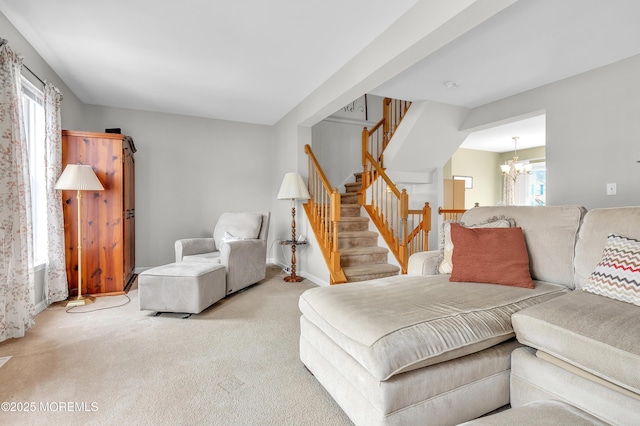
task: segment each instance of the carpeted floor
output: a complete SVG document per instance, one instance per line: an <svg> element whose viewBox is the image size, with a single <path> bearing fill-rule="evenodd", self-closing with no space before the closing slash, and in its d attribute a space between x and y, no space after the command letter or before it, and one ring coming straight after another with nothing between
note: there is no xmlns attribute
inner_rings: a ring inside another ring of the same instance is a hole
<svg viewBox="0 0 640 426"><path fill-rule="evenodd" d="M154 312L140 311L136 289L129 292L130 304L125 296L101 297L93 305L73 308L69 314L62 306L53 306L37 316L36 323L23 338L0 342L0 424L33 424L222 425L351 425L350 421L298 359L299 322L298 297L304 290L316 286L307 280L294 284L283 282L279 268L269 267L265 281L218 302L200 314L184 320L178 315L165 314L156 317Z"/></svg>

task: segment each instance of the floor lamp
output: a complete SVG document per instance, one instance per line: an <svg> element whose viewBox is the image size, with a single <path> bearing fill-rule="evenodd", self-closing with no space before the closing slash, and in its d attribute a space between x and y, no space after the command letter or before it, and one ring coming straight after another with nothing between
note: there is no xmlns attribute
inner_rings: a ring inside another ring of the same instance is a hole
<svg viewBox="0 0 640 426"><path fill-rule="evenodd" d="M292 203L292 207L291 211L292 217L292 229L291 250L292 254L291 261L291 272L290 276L287 276L283 279L288 282L299 282L303 280L303 278L296 275L296 234L295 211L295 204L296 200L308 200L310 197L307 187L302 178L298 173L293 172L285 174L285 175L277 197L279 199L290 199Z"/></svg>
<svg viewBox="0 0 640 426"><path fill-rule="evenodd" d="M95 191L104 190L104 188L90 165L68 164L55 185L56 190L77 190L77 233L78 289L77 298L69 300L66 307L81 306L93 303L95 298L91 296L82 296L82 228L81 209L82 191Z"/></svg>

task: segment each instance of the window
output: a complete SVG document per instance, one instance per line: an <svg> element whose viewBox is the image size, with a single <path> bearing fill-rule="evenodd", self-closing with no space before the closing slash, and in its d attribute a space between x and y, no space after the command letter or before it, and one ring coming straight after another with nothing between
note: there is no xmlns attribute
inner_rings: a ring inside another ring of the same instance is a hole
<svg viewBox="0 0 640 426"><path fill-rule="evenodd" d="M546 162L540 162L532 164L531 174L520 175L516 181L515 200L515 205L527 205L531 206L546 205Z"/></svg>
<svg viewBox="0 0 640 426"><path fill-rule="evenodd" d="M31 185L33 231L35 265L45 264L47 260L47 236L45 158L45 125L43 93L24 78L22 78L22 103L24 119L24 128L28 147Z"/></svg>

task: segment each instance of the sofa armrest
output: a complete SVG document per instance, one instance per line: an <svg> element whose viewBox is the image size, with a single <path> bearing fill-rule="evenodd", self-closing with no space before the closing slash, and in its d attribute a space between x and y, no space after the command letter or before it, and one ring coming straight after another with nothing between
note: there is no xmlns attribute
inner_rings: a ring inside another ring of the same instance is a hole
<svg viewBox="0 0 640 426"><path fill-rule="evenodd" d="M215 243L213 238L189 238L187 239L181 239L176 241L174 245L175 249L175 262L181 262L184 256L213 252L215 251Z"/></svg>
<svg viewBox="0 0 640 426"><path fill-rule="evenodd" d="M407 275L438 275L438 268L440 257L440 253L437 249L432 251L428 251L416 253L410 256L408 263Z"/></svg>
<svg viewBox="0 0 640 426"><path fill-rule="evenodd" d="M232 293L257 282L265 278L266 274L266 241L258 239L247 239L224 243L220 249L220 263L226 267L227 275L227 293Z"/></svg>

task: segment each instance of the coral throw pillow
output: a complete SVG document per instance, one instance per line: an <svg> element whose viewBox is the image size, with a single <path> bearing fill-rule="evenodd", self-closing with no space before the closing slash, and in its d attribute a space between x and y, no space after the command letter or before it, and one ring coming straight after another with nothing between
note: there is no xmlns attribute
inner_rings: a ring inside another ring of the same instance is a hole
<svg viewBox="0 0 640 426"><path fill-rule="evenodd" d="M640 306L640 241L638 240L614 234L609 234L602 258L589 278L587 285L582 289L584 291L622 301Z"/></svg>
<svg viewBox="0 0 640 426"><path fill-rule="evenodd" d="M455 249L453 253L453 270L449 281L475 282L496 284L527 288L534 288L529 269L529 258L522 229L518 227L510 228L466 228L458 224L451 223L451 236Z"/></svg>
<svg viewBox="0 0 640 426"><path fill-rule="evenodd" d="M450 227L452 223L457 223L468 228L507 228L515 226L515 222L513 219L502 216L494 216L481 223L470 225L466 225L462 222L456 221L447 221L442 224L440 234L441 239L440 246L440 252L441 260L437 271L441 274L451 274L453 266L452 255L454 250L454 246L451 240Z"/></svg>

